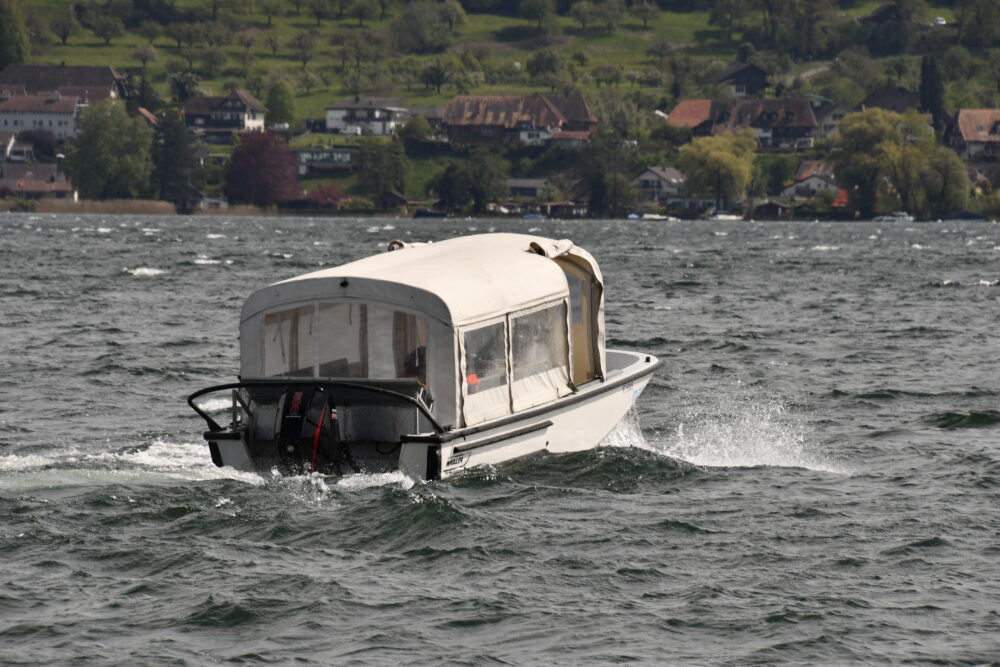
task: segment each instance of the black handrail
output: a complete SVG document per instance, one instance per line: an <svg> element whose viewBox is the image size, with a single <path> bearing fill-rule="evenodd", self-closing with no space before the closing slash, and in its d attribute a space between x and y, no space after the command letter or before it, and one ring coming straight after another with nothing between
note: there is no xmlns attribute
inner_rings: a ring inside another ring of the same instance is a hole
<svg viewBox="0 0 1000 667"><path fill-rule="evenodd" d="M202 409L194 403L194 399L207 394L225 390L255 387L263 387L279 385L296 385L309 384L332 388L339 387L358 389L388 396L413 404L418 410L430 423L436 433L443 433L447 430L439 424L422 401L402 393L383 388L355 382L347 382L314 378L303 378L290 381L284 378L283 379L244 381L211 386L195 392L188 396L187 403L194 411L206 421L211 431L223 431L224 429Z"/></svg>

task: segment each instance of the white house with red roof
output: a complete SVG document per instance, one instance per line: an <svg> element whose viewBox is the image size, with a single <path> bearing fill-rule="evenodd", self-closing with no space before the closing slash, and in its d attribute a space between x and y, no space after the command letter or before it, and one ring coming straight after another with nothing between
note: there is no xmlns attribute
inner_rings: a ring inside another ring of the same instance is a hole
<svg viewBox="0 0 1000 667"><path fill-rule="evenodd" d="M963 158L969 159L987 155L1000 155L1000 109L960 109L956 115L954 122L948 132L949 142Z"/></svg>
<svg viewBox="0 0 1000 667"><path fill-rule="evenodd" d="M76 96L64 96L57 92L47 95L12 94L10 90L0 88L0 131L19 133L29 130L42 129L49 131L58 140L74 138L77 132L77 123L81 106Z"/></svg>

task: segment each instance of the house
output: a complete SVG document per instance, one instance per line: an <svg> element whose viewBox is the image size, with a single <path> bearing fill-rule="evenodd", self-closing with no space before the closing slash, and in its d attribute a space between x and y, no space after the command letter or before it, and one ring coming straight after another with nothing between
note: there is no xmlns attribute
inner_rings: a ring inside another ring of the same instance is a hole
<svg viewBox="0 0 1000 667"><path fill-rule="evenodd" d="M582 96L559 97L536 93L531 95L517 96L477 96L463 95L453 98L444 109L442 116L442 126L446 131L450 142L456 144L475 144L520 141L527 144L547 144L556 135L570 132L583 134L565 135L576 143L582 143L584 136L588 141L590 134L596 126L597 120Z"/></svg>
<svg viewBox="0 0 1000 667"><path fill-rule="evenodd" d="M788 204L775 200L769 200L753 208L752 216L756 219L787 219L792 217L795 211L794 207Z"/></svg>
<svg viewBox="0 0 1000 667"><path fill-rule="evenodd" d="M686 192L686 178L683 173L673 167L649 167L636 178L635 183L639 198L643 202L673 209L702 210L714 205L714 199L696 198L689 198Z"/></svg>
<svg viewBox="0 0 1000 667"><path fill-rule="evenodd" d="M402 125L410 118L410 111L403 106L400 98L389 97L385 98L363 98L355 96L326 107L326 131L345 134L387 136L394 135L397 127Z"/></svg>
<svg viewBox="0 0 1000 667"><path fill-rule="evenodd" d="M24 199L68 199L74 201L78 201L78 192L65 175L59 172L57 166L53 164L32 163L28 164L0 163L0 196L12 195Z"/></svg>
<svg viewBox="0 0 1000 667"><path fill-rule="evenodd" d="M182 104L182 113L187 127L196 133L216 142L228 142L233 132L262 131L267 108L248 91L241 89L234 89L230 95L225 97L191 97Z"/></svg>
<svg viewBox="0 0 1000 667"><path fill-rule="evenodd" d="M352 171L357 165L358 148L353 146L336 146L332 147L316 147L297 149L291 151L295 159L300 177L319 172Z"/></svg>
<svg viewBox="0 0 1000 667"><path fill-rule="evenodd" d="M681 102L668 114L667 122L678 127L690 128L695 136L715 135L751 129L761 148L803 148L811 145L813 135L819 126L810 104L804 99L754 99L686 100Z"/></svg>
<svg viewBox="0 0 1000 667"><path fill-rule="evenodd" d="M833 166L830 162L814 160L806 160L800 164L792 184L782 191L781 196L786 199L813 199L817 193L823 190L829 190L837 194L839 188L834 178Z"/></svg>
<svg viewBox="0 0 1000 667"><path fill-rule="evenodd" d="M23 94L36 95L50 94L57 92L63 96L79 98L82 105L93 103L109 98L123 98L128 95L124 77L112 68L107 66L28 65L24 64L10 64L0 71L0 90L7 88L22 88Z"/></svg>
<svg viewBox="0 0 1000 667"><path fill-rule="evenodd" d="M721 72L709 78L709 83L726 85L735 97L751 97L768 87L768 73L758 66L752 63L737 63L728 67Z"/></svg>
<svg viewBox="0 0 1000 667"><path fill-rule="evenodd" d="M1000 155L1000 109L960 109L947 133L948 143L966 160L984 156L993 156Z"/></svg>
<svg viewBox="0 0 1000 667"><path fill-rule="evenodd" d="M546 179L507 179L506 182L510 192L510 197L517 199L526 199L535 200L540 198L549 184Z"/></svg>
<svg viewBox="0 0 1000 667"><path fill-rule="evenodd" d="M806 99L780 98L774 99L717 100L712 105L713 120L712 133L719 134L747 129L752 130L760 148L806 148L812 146L812 134L819 128L811 106Z"/></svg>
<svg viewBox="0 0 1000 667"><path fill-rule="evenodd" d="M921 109L920 93L911 91L904 88L897 88L869 94L855 109L861 111L873 108L879 108L901 114L912 108L917 110Z"/></svg>
<svg viewBox="0 0 1000 667"><path fill-rule="evenodd" d="M81 106L76 96L64 96L58 92L42 95L27 94L23 95L13 95L6 90L0 90L0 130L18 133L28 130L41 129L49 131L57 139L62 140L75 137L77 132L77 123Z"/></svg>
<svg viewBox="0 0 1000 667"><path fill-rule="evenodd" d="M670 205L684 198L684 189L685 177L679 170L673 167L650 167L637 177L635 184L639 195L639 200L656 203L660 205Z"/></svg>
<svg viewBox="0 0 1000 667"><path fill-rule="evenodd" d="M836 134L839 130L839 126L844 117L852 112L850 108L836 103L827 101L817 104L813 104L813 112L817 122L818 126L812 135L817 139L825 139Z"/></svg>
<svg viewBox="0 0 1000 667"><path fill-rule="evenodd" d="M708 136L712 134L713 115L712 110L712 99L696 99L694 100L682 100L677 105L667 116L667 122L675 127L691 129L693 136Z"/></svg>

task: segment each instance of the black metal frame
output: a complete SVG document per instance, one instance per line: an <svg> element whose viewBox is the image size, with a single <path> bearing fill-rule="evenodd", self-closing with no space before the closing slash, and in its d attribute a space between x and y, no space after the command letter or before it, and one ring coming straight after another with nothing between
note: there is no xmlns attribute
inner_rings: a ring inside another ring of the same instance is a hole
<svg viewBox="0 0 1000 667"><path fill-rule="evenodd" d="M422 401L414 397L382 387L356 382L349 382L319 378L275 378L262 380L242 381L211 386L195 392L188 396L187 403L194 411L206 421L210 429L210 433L205 433L207 440L209 435L229 432L195 403L195 399L207 394L228 390L245 388L302 385L317 385L336 402L336 388L356 390L378 394L412 404L430 423L436 433L441 434L447 431L436 420Z"/></svg>

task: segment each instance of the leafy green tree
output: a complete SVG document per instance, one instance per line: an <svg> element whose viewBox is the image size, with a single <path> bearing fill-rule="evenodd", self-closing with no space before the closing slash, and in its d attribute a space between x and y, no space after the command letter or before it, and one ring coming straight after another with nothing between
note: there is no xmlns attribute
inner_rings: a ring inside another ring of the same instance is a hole
<svg viewBox="0 0 1000 667"><path fill-rule="evenodd" d="M330 0L308 0L308 6L314 17L316 22L316 27L320 27L322 18L325 18L330 9Z"/></svg>
<svg viewBox="0 0 1000 667"><path fill-rule="evenodd" d="M419 77L421 82L429 88L431 87L435 88L436 92L440 93L441 87L450 81L454 73L453 69L449 64L439 60L435 60L427 64L420 72Z"/></svg>
<svg viewBox="0 0 1000 667"><path fill-rule="evenodd" d="M640 20L644 29L648 28L648 23L659 15L659 10L656 5L648 0L638 0L630 7L630 13L636 18Z"/></svg>
<svg viewBox="0 0 1000 667"><path fill-rule="evenodd" d="M10 64L19 64L25 62L31 51L31 47L28 30L24 16L16 0L0 0L0 70Z"/></svg>
<svg viewBox="0 0 1000 667"><path fill-rule="evenodd" d="M444 0L441 4L439 9L441 18L448 26L449 30L454 32L457 27L465 24L466 20L466 13L461 3L457 0Z"/></svg>
<svg viewBox="0 0 1000 667"><path fill-rule="evenodd" d="M391 23L389 30L395 50L405 54L411 53L424 54L443 52L451 44L453 36L437 5L426 0L416 0L409 4L398 18Z"/></svg>
<svg viewBox="0 0 1000 667"><path fill-rule="evenodd" d="M300 32L292 37L288 45L295 53L298 60L302 63L302 67L305 68L315 55L316 51L316 39L313 33L309 32Z"/></svg>
<svg viewBox="0 0 1000 667"><path fill-rule="evenodd" d="M154 132L151 153L153 168L150 182L159 199L176 203L187 203L200 184L201 178L197 159L194 152L195 139L188 131L180 114L173 110L160 116L158 124Z"/></svg>
<svg viewBox="0 0 1000 667"><path fill-rule="evenodd" d="M141 23L138 32L151 45L163 34L163 30L162 26L154 21L145 20Z"/></svg>
<svg viewBox="0 0 1000 667"><path fill-rule="evenodd" d="M110 46L112 39L122 36L124 33L124 25L121 19L115 16L105 15L99 15L91 21L91 31L99 38L104 40L105 46Z"/></svg>
<svg viewBox="0 0 1000 667"><path fill-rule="evenodd" d="M968 182L963 164L950 149L937 146L933 132L918 113L910 109L904 116L879 108L845 116L832 146L838 150L835 171L838 183L847 190L854 206L863 217L870 217L875 211L880 198L891 201L893 207L898 207L921 217L927 217L962 207L968 194Z"/></svg>
<svg viewBox="0 0 1000 667"><path fill-rule="evenodd" d="M267 25L269 28L272 24L272 18L280 14L283 8L283 2L280 0L261 0L258 6L261 13L265 15L267 19Z"/></svg>
<svg viewBox="0 0 1000 667"><path fill-rule="evenodd" d="M405 192L408 164L402 142L397 140L385 141L369 137L362 140L359 153L358 181L361 186L382 208L386 207L389 195L394 192Z"/></svg>
<svg viewBox="0 0 1000 667"><path fill-rule="evenodd" d="M375 0L353 0L348 8L347 13L358 20L358 26L363 27L365 21L374 19L378 15L379 9Z"/></svg>
<svg viewBox="0 0 1000 667"><path fill-rule="evenodd" d="M452 163L438 171L428 184L428 191L437 195L443 208L454 210L463 210L471 204L473 214L481 214L485 212L488 204L504 197L507 193L506 180L509 168L502 159L488 148L480 147L472 150L467 160L460 164Z"/></svg>
<svg viewBox="0 0 1000 667"><path fill-rule="evenodd" d="M580 155L574 174L574 179L576 196L587 201L590 215L595 217L623 215L634 203L636 194L630 174L634 166L620 136L605 128L593 134L590 142Z"/></svg>
<svg viewBox="0 0 1000 667"><path fill-rule="evenodd" d="M621 21L625 13L625 6L622 0L601 0L596 6L598 21L603 24L609 34L613 33L615 29Z"/></svg>
<svg viewBox="0 0 1000 667"><path fill-rule="evenodd" d="M62 10L57 13L50 21L49 26L51 30L60 40L63 45L67 44L69 38L79 33L82 27L70 11Z"/></svg>
<svg viewBox="0 0 1000 667"><path fill-rule="evenodd" d="M555 0L521 0L520 7L520 17L537 21L537 30L541 32L546 19L555 13Z"/></svg>
<svg viewBox="0 0 1000 667"><path fill-rule="evenodd" d="M748 17L753 8L749 0L720 0L712 3L709 15L709 24L723 28L726 33L726 40L730 42L733 40L733 33Z"/></svg>
<svg viewBox="0 0 1000 667"><path fill-rule="evenodd" d="M147 44L136 47L132 52L132 57L140 63L144 71L149 61L156 62L158 54L156 49L151 45Z"/></svg>
<svg viewBox="0 0 1000 667"><path fill-rule="evenodd" d="M526 68L528 72L533 79L537 79L546 74L556 74L562 70L565 66L565 62L561 54L554 49L546 48L535 52L529 59L526 64Z"/></svg>
<svg viewBox="0 0 1000 667"><path fill-rule="evenodd" d="M296 118L295 97L291 85L285 81L279 81L272 86L268 93L266 104L268 111L266 120L269 126L285 122L290 127L294 125Z"/></svg>
<svg viewBox="0 0 1000 667"><path fill-rule="evenodd" d="M587 31L588 25L596 21L598 17L597 8L591 0L579 0L570 7L570 15L580 23L581 31Z"/></svg>
<svg viewBox="0 0 1000 667"><path fill-rule="evenodd" d="M685 174L687 191L691 194L714 197L716 208L727 208L730 203L744 199L753 174L753 164L756 141L751 132L696 138L679 150L679 168Z"/></svg>
<svg viewBox="0 0 1000 667"><path fill-rule="evenodd" d="M140 196L146 188L152 169L150 154L152 131L141 118L129 116L120 100L108 99L93 105L84 111L80 119L78 136L69 142L65 163L67 172L78 187L82 196L89 199L132 198Z"/></svg>
<svg viewBox="0 0 1000 667"><path fill-rule="evenodd" d="M425 117L421 115L413 115L406 122L397 132L397 136L406 143L417 143L425 141L432 135L432 129L429 123Z"/></svg>

